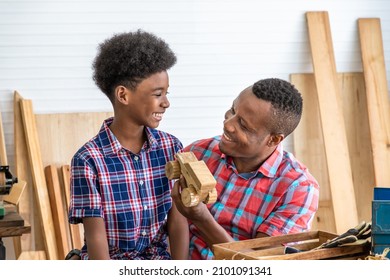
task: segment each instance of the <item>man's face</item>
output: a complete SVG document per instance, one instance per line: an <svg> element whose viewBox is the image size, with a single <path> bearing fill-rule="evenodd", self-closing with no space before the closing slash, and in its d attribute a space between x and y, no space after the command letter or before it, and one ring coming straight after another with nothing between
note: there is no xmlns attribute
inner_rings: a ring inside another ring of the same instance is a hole
<svg viewBox="0 0 390 280"><path fill-rule="evenodd" d="M265 155L268 156L269 150L267 144L270 138L270 133L268 130L266 125L269 121L271 113L271 103L257 98L249 87L242 92L240 94L234 101L232 107L225 114L224 129L219 146L222 152L234 158L237 165L236 160L253 164L258 163L264 160Z"/></svg>
<svg viewBox="0 0 390 280"><path fill-rule="evenodd" d="M162 71L162 72L154 74L147 78L137 85L136 89L130 93L131 97L128 106L127 114L131 117L137 125L155 128L159 125L165 111L170 105L167 97L169 82L167 71Z"/></svg>

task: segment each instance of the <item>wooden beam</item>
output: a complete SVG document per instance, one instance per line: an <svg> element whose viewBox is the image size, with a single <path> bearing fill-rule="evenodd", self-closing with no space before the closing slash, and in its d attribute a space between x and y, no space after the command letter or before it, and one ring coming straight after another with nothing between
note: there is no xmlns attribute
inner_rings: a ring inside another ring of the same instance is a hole
<svg viewBox="0 0 390 280"><path fill-rule="evenodd" d="M338 84L329 20L327 12L306 12L312 58L320 111L321 123L323 133L327 163L334 211L336 220L336 231L340 233L344 232L358 223L358 219L352 175L347 139L341 101L340 88Z"/></svg>
<svg viewBox="0 0 390 280"><path fill-rule="evenodd" d="M54 260L58 259L58 252L57 250L55 234L53 222L53 218L50 206L50 202L44 172L36 125L35 117L31 100L21 100L20 104L27 146L28 152L28 156L32 173L33 184L39 209L41 224L44 240L46 256L50 260Z"/></svg>
<svg viewBox="0 0 390 280"><path fill-rule="evenodd" d="M48 190L53 218L57 247L58 251L59 259L64 259L70 250L70 235L67 218L67 215L65 211L65 202L64 204L65 196L61 188L57 169L55 165L47 165L44 171L45 173Z"/></svg>
<svg viewBox="0 0 390 280"><path fill-rule="evenodd" d="M342 101L342 108L346 129L353 181L358 209L358 217L360 221L367 221L371 220L371 203L374 184L374 176L368 120L368 115L365 96L365 89L363 73L338 73L337 76L341 91ZM304 104L302 118L300 123L293 134L294 142L294 153L309 169L318 181L320 185L320 196L319 209L316 214L316 218L313 222L313 229L326 230L335 232L334 224L335 220L332 205L332 198L329 183L329 177L322 133L317 94L317 89L315 85L315 79L313 74L292 74L290 77L291 81L302 94Z"/></svg>
<svg viewBox="0 0 390 280"><path fill-rule="evenodd" d="M25 251L43 250L44 248L38 212L32 210L36 208L33 201L34 194L32 186L33 186L28 158L27 146L25 138L23 124L20 107L20 102L23 98L16 90L14 93L14 149L15 175L21 180L26 181L27 184L26 189L21 196L19 204L17 207L19 213L27 223L31 225L32 229L30 234L25 234L20 237L14 237L14 244L15 256L17 260L20 254Z"/></svg>
<svg viewBox="0 0 390 280"><path fill-rule="evenodd" d="M390 187L390 117L388 87L386 77L386 73L380 19L376 18L360 18L358 22L363 69L366 86L366 94L368 110L368 117L370 126L371 140L373 155L375 175L375 186Z"/></svg>
<svg viewBox="0 0 390 280"><path fill-rule="evenodd" d="M313 74L290 74L290 82L300 91L303 99L303 110L301 120L298 126L292 134L293 138L294 152L295 156L307 166L320 185L319 206L318 210L313 221L312 230L323 230L331 232L336 232L335 217L334 213L330 186L328 169L325 151L318 101L317 90Z"/></svg>

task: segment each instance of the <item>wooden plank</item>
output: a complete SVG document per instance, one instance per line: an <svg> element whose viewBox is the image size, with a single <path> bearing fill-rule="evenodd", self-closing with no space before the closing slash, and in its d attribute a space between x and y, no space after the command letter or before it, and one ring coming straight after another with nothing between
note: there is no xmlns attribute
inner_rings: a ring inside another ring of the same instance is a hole
<svg viewBox="0 0 390 280"><path fill-rule="evenodd" d="M15 206L11 204L5 204L6 214L3 219L0 219L0 238L4 237L8 237L19 236L31 232L31 226L24 222L23 218L18 214Z"/></svg>
<svg viewBox="0 0 390 280"><path fill-rule="evenodd" d="M12 226L0 227L0 236L3 237L11 237L18 236L23 234L28 233L31 231L31 226L27 225L24 225L20 226Z"/></svg>
<svg viewBox="0 0 390 280"><path fill-rule="evenodd" d="M53 218L50 207L50 203L44 172L37 131L35 117L31 100L20 100L21 111L25 134L28 151L28 156L32 173L33 184L39 209L41 223L44 240L46 256L50 260L54 260L58 259L58 255L54 231Z"/></svg>
<svg viewBox="0 0 390 280"><path fill-rule="evenodd" d="M46 257L45 251L23 251L17 259L18 260L44 260L48 259Z"/></svg>
<svg viewBox="0 0 390 280"><path fill-rule="evenodd" d="M6 150L6 145L5 141L3 125L2 121L1 110L0 112L0 165L8 165L7 155Z"/></svg>
<svg viewBox="0 0 390 280"><path fill-rule="evenodd" d="M372 219L371 208L371 204L373 197L373 190L375 185L374 178L374 172L372 151L368 118L367 103L365 98L366 92L364 78L362 73L344 73L338 75L338 80L341 87L342 105L348 144L353 181L359 221L369 221Z"/></svg>
<svg viewBox="0 0 390 280"><path fill-rule="evenodd" d="M373 178L373 170L370 137L369 138L368 116L365 98L365 91L364 78L362 73L340 73L337 75L339 85L341 86L342 104L342 109L344 117L354 186L358 208L358 217L360 221L364 220L367 221L371 220L371 202L374 183ZM320 194L319 209L314 220L312 229L335 231L334 223L335 219L333 212L326 159L322 134L317 95L317 91L313 74L292 74L290 77L291 81L302 94L304 102L303 114L301 121L293 135L295 155L305 163L319 182L320 186Z"/></svg>
<svg viewBox="0 0 390 280"><path fill-rule="evenodd" d="M360 18L358 22L363 69L366 86L366 93L370 130L372 148L373 154L375 178L375 186L386 187L390 187L390 114L389 105L388 86L386 78L386 74L381 26L380 19L376 18Z"/></svg>
<svg viewBox="0 0 390 280"><path fill-rule="evenodd" d="M4 205L4 206L6 210L6 215L1 219L0 220L0 229L2 229L4 227L13 227L22 226L24 225L24 221L22 217L16 212L15 207L15 206L7 204Z"/></svg>
<svg viewBox="0 0 390 280"><path fill-rule="evenodd" d="M70 164L71 159L73 156L82 145L98 133L103 122L103 120L113 115L113 112L90 112L86 113L70 113L48 114L35 114L40 147L46 152L42 156L43 165L45 166L53 164L57 166L61 166L65 164Z"/></svg>
<svg viewBox="0 0 390 280"><path fill-rule="evenodd" d="M57 169L55 165L50 165L45 167L45 173L48 190L50 201L51 209L53 216L54 227L59 259L64 259L65 257L71 249L70 242L70 235L67 218L66 219L67 215L65 211L65 202L64 204L65 196L61 188Z"/></svg>
<svg viewBox="0 0 390 280"><path fill-rule="evenodd" d="M72 248L79 249L81 249L83 245L84 241L83 226L80 224L70 224L69 223ZM64 165L61 167L62 179L62 183L65 194L67 209L68 209L70 202L70 166L68 165Z"/></svg>
<svg viewBox="0 0 390 280"><path fill-rule="evenodd" d="M290 74L290 80L301 93L303 100L303 110L300 123L292 134L293 138L294 152L295 156L305 164L319 183L320 187L319 203L319 207L312 224L312 230L324 230L336 232L335 219L333 208L328 169L325 152L324 141L322 131L317 94L317 90L313 74Z"/></svg>
<svg viewBox="0 0 390 280"><path fill-rule="evenodd" d="M8 164L7 156L6 151L6 145L4 135L4 131L2 121L1 110L0 112L0 165L4 165L7 166ZM0 187L2 192L3 190L4 187L5 189L6 178L5 173L1 172L0 173ZM4 215L4 210L3 195L0 195L1 217Z"/></svg>
<svg viewBox="0 0 390 280"><path fill-rule="evenodd" d="M20 199L18 207L18 211L25 221L32 226L31 233L22 235L14 238L14 247L16 260L23 251L43 250L44 246L38 211L33 210L38 208L34 204L34 195L32 185L33 187L30 168L28 158L27 145L25 139L23 124L20 107L20 102L23 98L16 90L14 93L14 149L15 175L21 180L26 181L27 186Z"/></svg>
<svg viewBox="0 0 390 280"><path fill-rule="evenodd" d="M336 231L339 233L344 232L358 223L358 219L352 175L347 139L341 101L340 88L337 81L337 76L329 21L327 12L306 12L314 72L317 90L325 148L333 206L335 217Z"/></svg>

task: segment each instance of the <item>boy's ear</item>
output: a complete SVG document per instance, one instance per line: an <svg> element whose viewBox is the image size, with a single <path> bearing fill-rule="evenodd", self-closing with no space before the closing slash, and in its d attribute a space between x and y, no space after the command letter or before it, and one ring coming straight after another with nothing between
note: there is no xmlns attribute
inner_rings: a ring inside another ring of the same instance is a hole
<svg viewBox="0 0 390 280"><path fill-rule="evenodd" d="M120 85L115 88L115 99L119 102L125 105L127 105L129 101L129 90L125 87Z"/></svg>
<svg viewBox="0 0 390 280"><path fill-rule="evenodd" d="M272 134L270 137L269 142L268 140L267 146L271 147L274 146L278 145L281 141L282 142L285 137L284 134Z"/></svg>

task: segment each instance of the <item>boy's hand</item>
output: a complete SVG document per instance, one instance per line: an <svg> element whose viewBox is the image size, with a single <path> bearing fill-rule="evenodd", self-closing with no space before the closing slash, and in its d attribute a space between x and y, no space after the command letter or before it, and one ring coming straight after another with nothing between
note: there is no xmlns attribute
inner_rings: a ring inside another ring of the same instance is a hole
<svg viewBox="0 0 390 280"><path fill-rule="evenodd" d="M186 207L183 203L181 199L181 190L186 187L187 187L186 182L183 176L181 176L180 179L175 182L171 195L174 202L177 208L181 214L192 221L201 221L206 219L210 214L210 213L207 207L204 203L199 203L198 205L191 207Z"/></svg>

